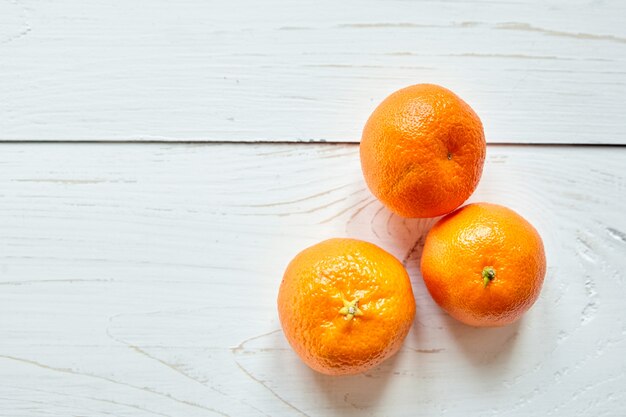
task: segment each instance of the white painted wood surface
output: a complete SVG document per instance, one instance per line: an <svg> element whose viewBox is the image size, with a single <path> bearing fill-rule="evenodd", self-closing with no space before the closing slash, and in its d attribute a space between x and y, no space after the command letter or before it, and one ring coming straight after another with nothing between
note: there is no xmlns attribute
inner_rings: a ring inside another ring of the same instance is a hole
<svg viewBox="0 0 626 417"><path fill-rule="evenodd" d="M626 2L620 0L488 1L339 1L325 0L281 1L163 1L1 0L0 5L0 140L17 140L328 141L359 141L362 125L377 103L397 88L420 82L434 82L450 87L472 104L484 121L488 142L565 143L626 143L624 112L626 105Z"/></svg>
<svg viewBox="0 0 626 417"><path fill-rule="evenodd" d="M422 239L432 221L404 220L389 213L367 191L360 173L356 145L290 145L36 144L2 144L0 154L0 416L288 416L406 416L425 415L502 416L549 415L619 416L626 414L625 310L626 222L623 211L626 192L626 147L576 147L490 146L483 179L472 201L486 200L511 206L531 221L544 237L549 267L544 289L537 303L519 324L497 329L475 329L454 322L433 304L420 279L418 263ZM274 301L284 267L298 250L330 236L347 236L373 241L403 260L411 275L418 307L417 320L400 353L373 371L354 377L325 377L307 369L290 350L280 330Z"/></svg>

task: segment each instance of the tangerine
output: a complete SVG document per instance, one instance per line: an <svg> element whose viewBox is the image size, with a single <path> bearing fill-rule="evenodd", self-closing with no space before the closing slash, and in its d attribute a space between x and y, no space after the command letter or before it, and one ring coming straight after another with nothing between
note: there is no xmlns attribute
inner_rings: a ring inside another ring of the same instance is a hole
<svg viewBox="0 0 626 417"><path fill-rule="evenodd" d="M513 210L496 204L478 203L464 206L439 220L427 235L421 260L421 271L428 290L436 302L453 317L467 324L475 326L500 326L514 322L533 305L540 293L546 270L546 261L542 239L531 224Z"/></svg>
<svg viewBox="0 0 626 417"><path fill-rule="evenodd" d="M397 352L411 327L415 313L415 302L408 274L400 262L390 254L373 244L355 239L330 239L303 250L290 262L283 276L278 295L278 312L285 336L295 351L306 364L315 370L330 375L339 375L360 373L380 363Z"/></svg>
<svg viewBox="0 0 626 417"><path fill-rule="evenodd" d="M418 84L396 91L384 100L374 111L364 127L360 147L361 166L367 184L373 194L390 210L403 217L433 217L445 214L457 208L472 194L481 177L486 151L486 145L482 123L471 107L455 94L441 86L429 84Z"/></svg>

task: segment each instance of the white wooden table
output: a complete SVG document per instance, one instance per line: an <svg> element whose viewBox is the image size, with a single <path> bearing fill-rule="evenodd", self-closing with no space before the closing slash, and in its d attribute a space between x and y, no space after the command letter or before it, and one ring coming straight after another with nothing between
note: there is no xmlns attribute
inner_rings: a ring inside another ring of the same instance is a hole
<svg viewBox="0 0 626 417"><path fill-rule="evenodd" d="M626 117L626 3L619 1L298 1L77 1L1 0L0 5L0 239L0 416L417 416L626 415ZM422 284L418 263L424 234L435 220L406 220L390 214L367 190L360 172L357 144L362 126L373 107L391 91L416 82L438 82L461 94L482 117L490 145L483 178L471 201L491 201L515 208L538 228L547 247L548 271L541 299L519 323L500 329L476 329L454 322L433 303ZM309 371L289 348L280 330L275 301L285 264L302 248L335 235L374 241L403 261L411 276L417 303L416 322L400 353L369 373L351 377L328 377Z"/></svg>

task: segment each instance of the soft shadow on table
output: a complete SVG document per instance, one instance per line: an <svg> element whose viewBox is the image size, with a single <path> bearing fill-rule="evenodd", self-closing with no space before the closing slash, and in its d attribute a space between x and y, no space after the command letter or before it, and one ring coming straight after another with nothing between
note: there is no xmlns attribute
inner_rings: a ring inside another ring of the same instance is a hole
<svg viewBox="0 0 626 417"><path fill-rule="evenodd" d="M307 367L289 346L281 330L275 330L270 332L248 338L231 350L237 367L249 378L269 391L273 396L298 415L322 414L329 410L341 410L341 416L361 416L365 410L375 409L385 395L391 378L398 373L397 359L402 355L402 351L371 370L361 374L348 376L330 376L319 373Z"/></svg>
<svg viewBox="0 0 626 417"><path fill-rule="evenodd" d="M436 307L423 283L419 268L419 264L426 234L438 219L402 219L388 212L384 208L375 210L381 220L371 222L372 232L388 242L410 274L418 309L412 329L400 351L377 367L362 374L350 376L327 376L307 368L289 347L280 331L252 338L250 342L242 343L236 351L239 366L253 379L271 391L273 395L300 414L325 413L330 410L340 411L343 416L361 416L365 413L383 412L385 402L393 398L411 402L411 397L404 397L404 390L420 392L422 402L428 401L429 379L440 375L437 369L447 355L462 355L474 371L476 384L488 386L500 381L514 349L520 329L520 323L500 328L477 328L465 325L453 319ZM410 389L401 383L409 381ZM403 393L398 397L397 390Z"/></svg>
<svg viewBox="0 0 626 417"><path fill-rule="evenodd" d="M399 374L413 371L399 365L403 355L416 355L414 349L403 346L397 354L385 361L377 367L360 375L348 376L328 376L311 371L317 387L316 391L324 395L319 399L327 402L323 405L336 410L341 409L341 415L350 416L361 416L365 412L375 410L385 395L391 384L391 379ZM417 271L425 237L437 219L404 219L392 213L381 205L372 209L374 214L368 225L368 229L377 239L388 242L390 247L394 248L398 258L409 271L413 283L419 278L413 272ZM419 338L423 330L420 322L417 318L411 329L411 337ZM356 237L372 240L373 238L355 230ZM419 389L419 379L414 379L415 389ZM418 356L427 353L427 349L417 352Z"/></svg>
<svg viewBox="0 0 626 417"><path fill-rule="evenodd" d="M479 328L466 325L458 321L441 311L441 317L437 320L440 324L440 329L451 335L458 349L467 359L470 363L480 371L497 373L501 366L506 365L513 351L521 329L522 319L508 326L493 328ZM428 307L432 301L424 284L419 267L426 236L430 230L441 217L423 219L406 219L407 231L402 233L397 233L393 236L398 246L406 248L406 255L401 260L410 275L418 308L412 331L410 335L417 345L423 344L424 339L428 339L429 329L422 322L430 319L426 317L420 317L420 307L432 313ZM421 349L421 353L430 352L436 353L439 349L436 345L433 349Z"/></svg>
<svg viewBox="0 0 626 417"><path fill-rule="evenodd" d="M329 408L342 410L341 415L346 416L358 416L362 415L364 411L375 407L384 395L390 379L394 374L395 364L397 362L399 355L394 355L375 368L362 374L347 376L329 376L314 372L314 380L317 386L317 392L322 393Z"/></svg>
<svg viewBox="0 0 626 417"><path fill-rule="evenodd" d="M475 366L485 369L494 370L507 363L513 352L519 335L523 318L512 324L500 327L483 328L468 326L446 315L444 321L444 327L454 338L461 353Z"/></svg>

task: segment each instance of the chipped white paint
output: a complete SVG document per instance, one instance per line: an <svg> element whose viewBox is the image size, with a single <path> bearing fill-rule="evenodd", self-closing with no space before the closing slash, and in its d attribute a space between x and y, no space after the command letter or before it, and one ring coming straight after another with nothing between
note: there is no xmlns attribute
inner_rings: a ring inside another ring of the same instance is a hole
<svg viewBox="0 0 626 417"><path fill-rule="evenodd" d="M148 1L4 0L0 2L0 140L85 140L260 141L358 141L363 124L375 105L391 92L409 84L432 81L450 87L471 103L484 120L488 141L515 143L626 143L624 116L626 89L626 2L620 0L490 1L431 1L237 0L225 2L152 0Z"/></svg>
<svg viewBox="0 0 626 417"><path fill-rule="evenodd" d="M417 266L423 237L432 221L405 220L388 213L366 190L360 172L356 145L309 145L3 144L0 153L0 415L15 417L40 415L191 416L382 416L447 415L451 416L626 415L625 313L626 219L623 214L626 193L625 148L490 146L484 177L473 200L487 200L511 206L531 221L544 237L549 267L541 299L520 323L499 329L475 329L456 323L433 304L422 283ZM411 275L417 303L417 320L399 355L363 376L336 378L316 374L299 362L279 330L275 301L283 269L296 251L330 236L347 236L373 241L403 260Z"/></svg>

